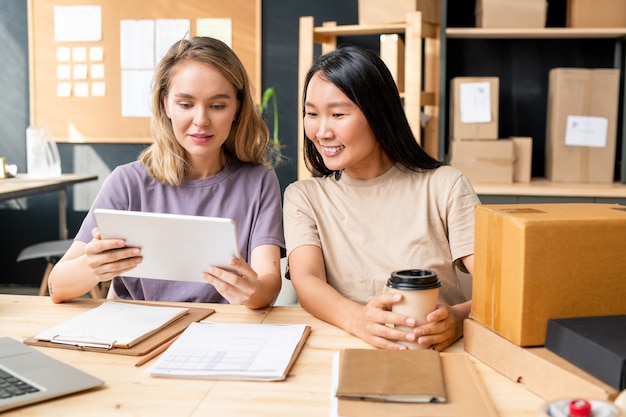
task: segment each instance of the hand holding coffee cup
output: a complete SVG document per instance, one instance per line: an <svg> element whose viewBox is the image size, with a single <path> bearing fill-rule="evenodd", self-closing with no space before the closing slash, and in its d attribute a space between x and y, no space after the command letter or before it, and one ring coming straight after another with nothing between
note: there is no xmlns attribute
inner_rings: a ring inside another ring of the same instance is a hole
<svg viewBox="0 0 626 417"><path fill-rule="evenodd" d="M407 269L392 272L390 277L387 282L387 291L392 292L398 292L403 296L401 301L392 305L392 311L412 317L416 320L416 326L420 326L427 323L427 315L436 309L438 301L439 290L441 283L437 275L434 271L422 269ZM403 344L411 349L421 349L428 348L416 342L401 341L397 342ZM413 328L402 326L394 326L399 329L412 332Z"/></svg>

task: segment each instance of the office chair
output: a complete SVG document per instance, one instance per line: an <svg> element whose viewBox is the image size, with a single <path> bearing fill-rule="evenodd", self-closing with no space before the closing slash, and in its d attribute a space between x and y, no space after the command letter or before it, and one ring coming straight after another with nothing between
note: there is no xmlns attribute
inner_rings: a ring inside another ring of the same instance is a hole
<svg viewBox="0 0 626 417"><path fill-rule="evenodd" d="M43 275L38 294L40 296L46 295L48 288L48 278L52 268L66 252L73 242L72 238L67 240L48 241L35 244L28 246L20 251L17 258L17 262L41 258L45 258L47 264ZM98 285L90 291L92 298L103 298Z"/></svg>
<svg viewBox="0 0 626 417"><path fill-rule="evenodd" d="M282 257L280 261L281 267L282 286L279 294L273 305L276 306L280 306L299 305L298 298L292 283L285 277L287 261L287 257Z"/></svg>

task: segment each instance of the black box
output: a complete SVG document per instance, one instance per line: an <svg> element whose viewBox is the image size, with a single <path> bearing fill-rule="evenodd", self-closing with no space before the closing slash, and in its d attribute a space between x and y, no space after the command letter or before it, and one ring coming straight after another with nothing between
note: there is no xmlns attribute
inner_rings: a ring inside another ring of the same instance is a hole
<svg viewBox="0 0 626 417"><path fill-rule="evenodd" d="M619 390L624 390L626 386L626 315L607 316L555 319L548 321L545 347L585 371L606 383Z"/></svg>

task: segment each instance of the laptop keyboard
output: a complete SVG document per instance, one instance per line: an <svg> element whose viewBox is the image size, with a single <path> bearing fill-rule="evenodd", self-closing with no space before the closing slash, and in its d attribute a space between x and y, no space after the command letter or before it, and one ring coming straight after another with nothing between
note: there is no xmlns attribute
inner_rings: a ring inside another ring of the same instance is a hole
<svg viewBox="0 0 626 417"><path fill-rule="evenodd" d="M4 399L12 397L22 395L39 391L40 390L32 386L16 377L1 369L0 370L0 399Z"/></svg>

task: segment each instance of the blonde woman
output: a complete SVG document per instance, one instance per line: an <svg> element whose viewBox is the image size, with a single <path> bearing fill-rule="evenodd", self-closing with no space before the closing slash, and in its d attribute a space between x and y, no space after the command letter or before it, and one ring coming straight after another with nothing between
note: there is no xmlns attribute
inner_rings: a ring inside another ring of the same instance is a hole
<svg viewBox="0 0 626 417"><path fill-rule="evenodd" d="M51 272L49 286L52 301L57 303L83 295L100 282L112 280L111 286L116 296L125 299L203 302L242 304L252 308L261 308L271 304L280 290L280 250L284 245L280 188L275 172L266 165L265 153L269 138L267 127L257 112L251 94L251 85L243 65L233 51L221 41L205 37L196 37L190 40L181 40L172 46L156 69L152 100L152 133L154 141L139 157L137 161L118 167L107 178L79 230L72 246ZM140 248L126 247L123 240L100 238L92 210L99 208L231 218L236 222L241 258L232 260L231 264L240 274L213 267L201 274L206 283L143 279L124 274L142 261Z"/></svg>

